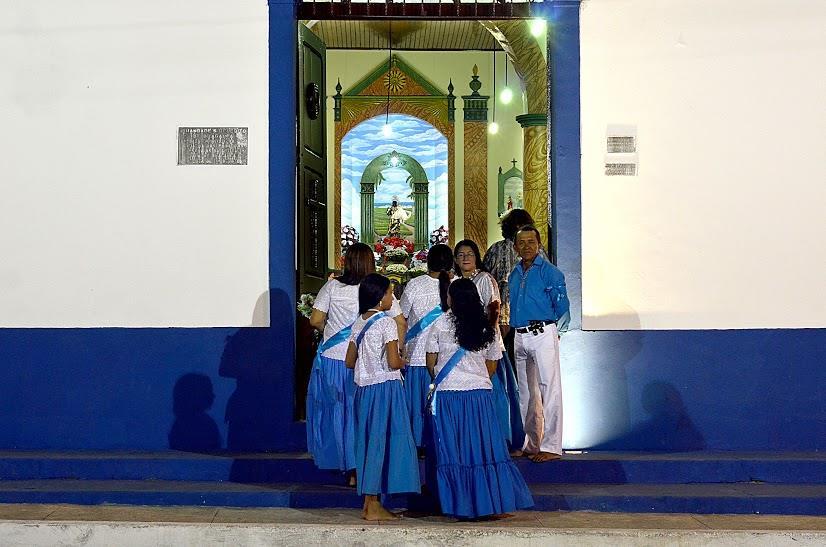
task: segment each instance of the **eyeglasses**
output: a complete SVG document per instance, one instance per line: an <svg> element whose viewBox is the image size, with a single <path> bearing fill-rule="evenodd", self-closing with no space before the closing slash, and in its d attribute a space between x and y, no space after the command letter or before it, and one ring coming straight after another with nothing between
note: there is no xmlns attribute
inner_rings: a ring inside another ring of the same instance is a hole
<svg viewBox="0 0 826 547"><path fill-rule="evenodd" d="M458 253L456 256L456 258L460 259L469 258L475 258L475 254L473 253Z"/></svg>

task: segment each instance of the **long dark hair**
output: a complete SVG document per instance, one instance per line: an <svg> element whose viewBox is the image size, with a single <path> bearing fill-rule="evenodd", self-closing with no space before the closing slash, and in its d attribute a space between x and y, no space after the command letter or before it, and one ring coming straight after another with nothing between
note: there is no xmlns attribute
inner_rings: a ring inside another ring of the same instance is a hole
<svg viewBox="0 0 826 547"><path fill-rule="evenodd" d="M427 267L430 272L439 272L439 279L440 300L442 311L448 310L447 300L448 288L451 282L449 272L453 269L454 261L452 250L446 244L438 244L431 247L427 256Z"/></svg>
<svg viewBox="0 0 826 547"><path fill-rule="evenodd" d="M503 238L513 241L517 232L522 226L529 225L533 225L534 221L531 215L524 209L513 209L503 217L500 219L501 231Z"/></svg>
<svg viewBox="0 0 826 547"><path fill-rule="evenodd" d="M390 285L390 280L382 275L375 273L370 273L364 277L359 286L358 297L359 295L359 315L363 314L380 303L387 291Z"/></svg>
<svg viewBox="0 0 826 547"><path fill-rule="evenodd" d="M369 274L375 272L375 258L372 250L367 244L359 242L352 245L348 248L345 254L343 271L342 275L336 278L340 282L347 285L358 285Z"/></svg>
<svg viewBox="0 0 826 547"><path fill-rule="evenodd" d="M475 285L470 279L460 278L450 284L449 293L451 300L451 308L456 334L456 340L461 347L469 351L478 351L494 341L494 331L488 320L481 302L479 294Z"/></svg>
<svg viewBox="0 0 826 547"><path fill-rule="evenodd" d="M465 239L456 244L453 251L454 259L456 258L460 247L465 246L471 249L475 256L476 264L476 268L481 271L487 271L483 264L479 248L477 244L473 240ZM460 269L458 266L458 261L454 261L454 266L455 270L458 275L462 275Z"/></svg>

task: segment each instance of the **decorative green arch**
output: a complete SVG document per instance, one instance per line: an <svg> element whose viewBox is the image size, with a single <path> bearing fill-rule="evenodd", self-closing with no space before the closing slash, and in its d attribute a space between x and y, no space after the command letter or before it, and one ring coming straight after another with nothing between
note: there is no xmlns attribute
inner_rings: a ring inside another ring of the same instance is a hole
<svg viewBox="0 0 826 547"><path fill-rule="evenodd" d="M376 187L383 181L382 170L389 168L398 168L407 171L410 175L407 180L413 190L415 222L414 243L415 248L420 249L426 248L428 243L428 188L429 182L425 171L419 162L414 158L406 154L394 151L384 154L372 159L363 172L360 183L361 207L361 241L371 245L374 243L374 199Z"/></svg>

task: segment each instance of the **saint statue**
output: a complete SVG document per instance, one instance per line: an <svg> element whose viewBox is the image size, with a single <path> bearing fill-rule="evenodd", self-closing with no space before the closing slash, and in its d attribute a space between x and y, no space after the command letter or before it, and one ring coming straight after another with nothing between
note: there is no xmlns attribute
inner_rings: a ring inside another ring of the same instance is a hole
<svg viewBox="0 0 826 547"><path fill-rule="evenodd" d="M410 213L400 205L397 196L394 196L390 207L388 207L386 213L389 218L388 236L395 237L401 237L401 225L410 217Z"/></svg>

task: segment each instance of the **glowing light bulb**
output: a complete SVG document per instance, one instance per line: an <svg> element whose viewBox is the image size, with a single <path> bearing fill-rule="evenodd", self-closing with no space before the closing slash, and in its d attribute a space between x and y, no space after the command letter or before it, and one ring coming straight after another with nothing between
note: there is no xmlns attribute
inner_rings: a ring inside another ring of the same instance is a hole
<svg viewBox="0 0 826 547"><path fill-rule="evenodd" d="M497 134L499 129L499 124L496 122L491 122L488 126L488 132L491 134Z"/></svg>
<svg viewBox="0 0 826 547"><path fill-rule="evenodd" d="M390 161L391 166L396 167L397 167L399 163L399 160L398 156L394 154L394 155L391 156Z"/></svg>
<svg viewBox="0 0 826 547"><path fill-rule="evenodd" d="M393 134L392 128L390 124L385 124L382 130L383 136L387 137L391 137Z"/></svg>
<svg viewBox="0 0 826 547"><path fill-rule="evenodd" d="M531 34L535 37L539 37L546 29L546 21L543 19L534 19L530 21L530 30Z"/></svg>
<svg viewBox="0 0 826 547"><path fill-rule="evenodd" d="M513 97L513 93L509 87L505 87L500 94L500 100L502 104L508 104L512 101Z"/></svg>

